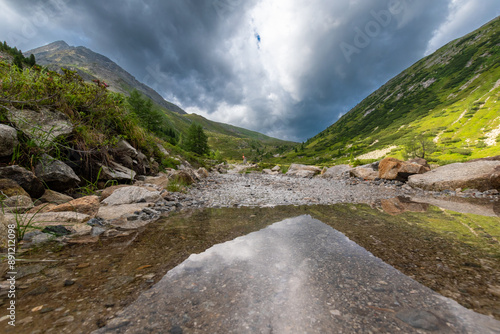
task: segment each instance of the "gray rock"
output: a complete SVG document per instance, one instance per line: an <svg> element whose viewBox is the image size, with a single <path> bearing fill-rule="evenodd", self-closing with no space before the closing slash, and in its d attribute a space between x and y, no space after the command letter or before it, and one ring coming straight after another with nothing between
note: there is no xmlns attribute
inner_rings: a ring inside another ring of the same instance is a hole
<svg viewBox="0 0 500 334"><path fill-rule="evenodd" d="M43 195L43 196L38 199L42 203L50 203L58 205L66 203L72 201L73 199L72 197L65 195L49 189L47 189Z"/></svg>
<svg viewBox="0 0 500 334"><path fill-rule="evenodd" d="M476 189L480 191L485 191L493 189L500 189L500 161L483 161L485 160L466 163L456 163L440 167L425 174L410 176L408 184L413 187L420 188L426 190L433 191L454 190L458 188L463 188Z"/></svg>
<svg viewBox="0 0 500 334"><path fill-rule="evenodd" d="M100 176L100 180L107 181L115 180L118 181L130 181L134 180L137 174L136 172L124 166L117 163L111 162L109 166L100 165L101 169L102 168Z"/></svg>
<svg viewBox="0 0 500 334"><path fill-rule="evenodd" d="M21 130L24 134L34 141L40 148L45 148L50 146L56 138L62 135L72 134L73 126L67 115L61 112L43 108L40 110L35 111L27 109L19 110L11 107L8 111L8 119L15 124L17 128Z"/></svg>
<svg viewBox="0 0 500 334"><path fill-rule="evenodd" d="M19 144L17 136L17 130L7 125L0 124L0 157L7 157L12 155L15 147Z"/></svg>
<svg viewBox="0 0 500 334"><path fill-rule="evenodd" d="M32 208L34 207L33 202L30 197L29 197L22 195L16 195L18 196L13 196L8 198L3 201L3 205L6 207L10 208L10 211L13 211L19 213L23 213L27 211Z"/></svg>
<svg viewBox="0 0 500 334"><path fill-rule="evenodd" d="M352 168L348 165L339 165L328 168L327 168L324 173L323 172L321 176L322 178L331 179L342 179L346 172L348 172Z"/></svg>
<svg viewBox="0 0 500 334"><path fill-rule="evenodd" d="M16 165L11 165L13 166L0 167L0 178L10 179L16 182L33 198L37 198L41 197L45 193L45 189L41 180L36 177L33 173L21 167Z"/></svg>
<svg viewBox="0 0 500 334"><path fill-rule="evenodd" d="M153 203L163 199L161 196L159 191L153 191L145 188L134 186L128 187L123 187L116 190L108 197L102 201L103 204L111 206L121 205L125 204L142 203L140 202Z"/></svg>
<svg viewBox="0 0 500 334"><path fill-rule="evenodd" d="M98 226L93 226L91 232L91 236L98 236L102 234L106 231L106 229Z"/></svg>
<svg viewBox="0 0 500 334"><path fill-rule="evenodd" d="M151 204L147 203L135 203L133 204L126 204L122 205L106 206L102 205L99 209L97 216L99 219L106 220L114 220L134 214L135 211L140 211Z"/></svg>
<svg viewBox="0 0 500 334"><path fill-rule="evenodd" d="M291 176L295 176L305 178L309 178L321 173L321 169L318 167L314 166L310 166L299 164L292 164L289 168L286 174L287 175Z"/></svg>
<svg viewBox="0 0 500 334"><path fill-rule="evenodd" d="M58 191L65 191L73 188L77 186L81 181L80 179L70 167L64 163L45 154L44 154L39 164L36 165L35 172L37 177L48 185L49 188Z"/></svg>
<svg viewBox="0 0 500 334"><path fill-rule="evenodd" d="M203 179L209 177L209 173L208 172L205 168L201 167L195 172L195 173L198 179Z"/></svg>
<svg viewBox="0 0 500 334"><path fill-rule="evenodd" d="M45 242L50 241L51 237L52 238L54 237L50 234L46 233L42 233L38 235L37 235L31 239L31 243L34 245L45 243Z"/></svg>
<svg viewBox="0 0 500 334"><path fill-rule="evenodd" d="M119 154L128 156L132 158L135 158L138 154L137 150L132 146L125 140L121 139L116 145L116 147L114 151Z"/></svg>
<svg viewBox="0 0 500 334"><path fill-rule="evenodd" d="M34 231L28 232L24 234L23 239L24 241L31 242L32 239L38 235L42 234L42 232L38 230L36 230Z"/></svg>
<svg viewBox="0 0 500 334"><path fill-rule="evenodd" d="M379 172L370 168L361 167L357 167L350 170L349 173L351 177L356 177L360 178L364 180L374 180L378 178L379 176Z"/></svg>

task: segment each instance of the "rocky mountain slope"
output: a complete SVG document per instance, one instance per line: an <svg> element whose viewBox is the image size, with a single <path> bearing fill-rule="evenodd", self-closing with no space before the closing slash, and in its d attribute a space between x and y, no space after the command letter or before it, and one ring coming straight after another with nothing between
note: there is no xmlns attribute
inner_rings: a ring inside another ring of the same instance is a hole
<svg viewBox="0 0 500 334"><path fill-rule="evenodd" d="M337 122L305 143L302 148L289 154L286 159L297 161L330 164L334 162L349 161L355 159L364 160L379 159L387 155L402 158L404 146L413 138L420 135L437 145L437 149L429 160L442 164L500 154L500 146L497 139L500 132L500 109L497 102L500 95L500 18L497 18L475 31L446 45L431 55L424 58L392 79L361 102Z"/></svg>
<svg viewBox="0 0 500 334"><path fill-rule="evenodd" d="M189 115L179 107L165 100L153 89L135 79L132 75L108 58L82 46L76 47L69 46L65 41L59 41L25 52L25 55L34 54L39 65L46 66L53 70L58 70L63 67L77 72L85 81L100 80L109 84L109 90L128 95L134 88L160 107L171 125L179 135L186 135L188 127L194 122L201 124L209 137L209 145L212 150L220 152L222 158L229 159L241 159L242 154L253 160L258 160L264 157L271 157L275 154L293 146L295 143L284 141L261 134L257 132L221 123L211 121L198 115Z"/></svg>
<svg viewBox="0 0 500 334"><path fill-rule="evenodd" d="M57 70L62 67L74 70L87 81L98 79L104 81L110 85L110 90L128 95L131 90L136 89L159 105L167 109L180 114L186 114L186 112L176 105L167 101L154 90L139 81L129 73L108 58L85 47L81 46L76 47L70 46L65 41L57 41L50 44L28 51L23 54L27 55L34 54L38 64L43 66L47 66L53 70Z"/></svg>

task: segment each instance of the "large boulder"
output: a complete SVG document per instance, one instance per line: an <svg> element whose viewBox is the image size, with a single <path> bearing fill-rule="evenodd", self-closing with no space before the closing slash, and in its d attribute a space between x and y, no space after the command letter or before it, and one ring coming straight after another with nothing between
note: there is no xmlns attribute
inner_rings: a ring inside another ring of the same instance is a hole
<svg viewBox="0 0 500 334"><path fill-rule="evenodd" d="M428 172L431 169L428 167L424 167L423 165L416 163L405 162L394 158L384 158L380 163L378 167L379 171L379 178L383 179L392 180L407 181L410 175L421 174ZM425 160L425 164L427 163Z"/></svg>
<svg viewBox="0 0 500 334"><path fill-rule="evenodd" d="M43 154L41 161L37 165L35 169L36 176L46 184L51 189L58 191L65 191L76 187L81 181L74 171L66 164L45 154Z"/></svg>
<svg viewBox="0 0 500 334"><path fill-rule="evenodd" d="M379 176L379 172L371 168L361 167L361 166L349 170L349 174L350 176L372 181L378 178Z"/></svg>
<svg viewBox="0 0 500 334"><path fill-rule="evenodd" d="M321 169L318 167L299 164L291 164L286 174L286 175L291 176L295 176L304 178L308 178L313 177L321 173Z"/></svg>
<svg viewBox="0 0 500 334"><path fill-rule="evenodd" d="M42 148L49 147L57 137L64 135L71 134L73 130L73 126L67 115L61 112L43 108L36 111L28 109L22 109L8 108L8 117L11 122L27 136L36 143L36 145Z"/></svg>
<svg viewBox="0 0 500 334"><path fill-rule="evenodd" d="M484 191L492 189L500 190L500 161L478 161L467 163L456 163L440 167L425 174L410 176L408 185L430 191L454 190L458 188L463 188L476 189L480 191Z"/></svg>
<svg viewBox="0 0 500 334"><path fill-rule="evenodd" d="M322 178L331 179L340 179L352 168L348 165L339 165L324 169L321 176Z"/></svg>
<svg viewBox="0 0 500 334"><path fill-rule="evenodd" d="M105 205L113 206L118 205L138 203L154 203L158 201L163 199L159 191L154 191L146 188L134 186L130 186L117 189L108 197L101 202Z"/></svg>
<svg viewBox="0 0 500 334"><path fill-rule="evenodd" d="M18 145L17 130L9 126L0 123L0 157L7 157L12 155L15 147Z"/></svg>
<svg viewBox="0 0 500 334"><path fill-rule="evenodd" d="M42 182L31 172L22 167L15 165L11 165L13 166L0 167L0 178L10 179L16 182L33 198L38 198L42 196L45 190Z"/></svg>

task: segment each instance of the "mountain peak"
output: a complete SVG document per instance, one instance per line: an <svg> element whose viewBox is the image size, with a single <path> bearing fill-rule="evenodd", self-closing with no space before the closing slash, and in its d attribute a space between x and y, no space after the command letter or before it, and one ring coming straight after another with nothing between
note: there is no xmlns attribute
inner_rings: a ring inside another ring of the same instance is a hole
<svg viewBox="0 0 500 334"><path fill-rule="evenodd" d="M26 52L27 55L31 54L35 54L47 52L55 52L63 50L66 50L71 48L65 41L61 40L50 43L44 46L33 49Z"/></svg>
<svg viewBox="0 0 500 334"><path fill-rule="evenodd" d="M27 55L33 54L36 58L37 63L43 66L47 66L51 69L56 71L63 67L77 72L84 80L91 81L96 79L106 81L110 86L111 90L128 95L134 89L138 90L158 104L172 111L182 114L186 114L186 112L176 105L167 101L153 89L140 82L129 73L104 55L97 53L86 47L80 46L76 47L70 46L64 41L60 40L38 48L26 52Z"/></svg>

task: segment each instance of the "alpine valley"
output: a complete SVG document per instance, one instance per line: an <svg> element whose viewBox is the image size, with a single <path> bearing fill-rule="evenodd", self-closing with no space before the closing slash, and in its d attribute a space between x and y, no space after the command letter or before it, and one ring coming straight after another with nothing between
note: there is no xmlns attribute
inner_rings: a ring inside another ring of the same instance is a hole
<svg viewBox="0 0 500 334"><path fill-rule="evenodd" d="M500 147L497 139L500 132L500 108L497 102L500 95L500 19L498 17L479 29L442 47L434 53L424 58L392 79L361 102L354 108L325 130L307 141L296 150L286 155L282 160L306 163L325 164L352 162L357 159L363 162L375 161L389 155L398 158L403 158L405 147L416 136L421 136L437 145L435 151L426 159L439 164L444 164L496 155L500 154Z"/></svg>

